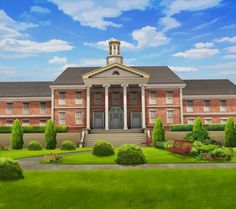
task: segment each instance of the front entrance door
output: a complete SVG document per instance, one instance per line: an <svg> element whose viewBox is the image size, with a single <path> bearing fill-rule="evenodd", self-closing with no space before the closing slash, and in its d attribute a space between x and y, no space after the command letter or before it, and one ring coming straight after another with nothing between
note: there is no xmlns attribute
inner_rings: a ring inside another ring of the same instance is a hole
<svg viewBox="0 0 236 209"><path fill-rule="evenodd" d="M141 112L131 112L131 127L134 128L141 128Z"/></svg>
<svg viewBox="0 0 236 209"><path fill-rule="evenodd" d="M104 112L94 112L94 129L103 129L104 127Z"/></svg>
<svg viewBox="0 0 236 209"><path fill-rule="evenodd" d="M111 129L122 129L123 127L123 110L119 107L112 107L109 112L110 123L109 126Z"/></svg>

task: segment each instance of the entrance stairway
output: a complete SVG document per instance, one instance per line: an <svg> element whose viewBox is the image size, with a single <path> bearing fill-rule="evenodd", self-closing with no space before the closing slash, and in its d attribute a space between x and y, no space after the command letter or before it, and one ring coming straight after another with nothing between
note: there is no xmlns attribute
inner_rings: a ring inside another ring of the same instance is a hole
<svg viewBox="0 0 236 209"><path fill-rule="evenodd" d="M141 131L143 130L139 129L121 130L120 129L114 130L116 129L112 129L107 131L105 130L90 130L90 133L85 136L84 143L84 147L92 147L98 139L99 140L104 140L112 143L114 147L118 147L122 145L123 144L135 144L140 146L144 146L146 144L142 144L144 143L146 138L146 134Z"/></svg>

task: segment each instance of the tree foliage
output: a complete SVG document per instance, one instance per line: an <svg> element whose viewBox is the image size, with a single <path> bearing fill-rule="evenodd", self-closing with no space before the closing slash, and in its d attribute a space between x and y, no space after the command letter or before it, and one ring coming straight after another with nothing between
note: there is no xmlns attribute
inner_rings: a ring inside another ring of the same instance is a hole
<svg viewBox="0 0 236 209"><path fill-rule="evenodd" d="M195 120L193 128L193 131L202 131L204 128L200 117L197 117Z"/></svg>
<svg viewBox="0 0 236 209"><path fill-rule="evenodd" d="M165 130L163 126L163 124L160 118L157 118L155 121L155 125L153 130L152 133L152 137L153 145L156 146L156 143L159 141L165 141Z"/></svg>
<svg viewBox="0 0 236 209"><path fill-rule="evenodd" d="M46 149L55 149L56 147L57 142L56 138L57 132L55 127L51 119L49 119L46 126L45 133L45 145Z"/></svg>
<svg viewBox="0 0 236 209"><path fill-rule="evenodd" d="M17 119L16 119L13 124L13 126L11 132L11 145L12 149L22 149L23 147L24 142L23 139L23 130L19 120Z"/></svg>
<svg viewBox="0 0 236 209"><path fill-rule="evenodd" d="M227 120L226 126L225 127L224 138L225 146L228 147L235 147L236 145L236 132L233 118L231 117L230 116Z"/></svg>

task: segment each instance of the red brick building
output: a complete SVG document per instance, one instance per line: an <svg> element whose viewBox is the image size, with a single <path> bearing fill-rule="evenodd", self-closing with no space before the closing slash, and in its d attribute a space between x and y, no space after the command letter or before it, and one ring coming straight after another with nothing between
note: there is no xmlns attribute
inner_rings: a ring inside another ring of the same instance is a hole
<svg viewBox="0 0 236 209"><path fill-rule="evenodd" d="M235 84L228 80L183 80L176 75L173 71L166 66L128 66L123 64L123 59L120 53L120 42L116 40L111 40L109 46L109 54L107 58L107 65L102 67L68 67L54 82L4 82L0 83L0 125L12 125L12 121L17 118L21 120L23 125L45 125L46 121L50 118L58 125L67 125L71 130L90 129L136 129L149 127L153 127L155 118L160 116L166 128L171 124L188 123L192 123L197 116L201 117L204 123L225 123L228 116L232 116L236 120L236 88Z"/></svg>

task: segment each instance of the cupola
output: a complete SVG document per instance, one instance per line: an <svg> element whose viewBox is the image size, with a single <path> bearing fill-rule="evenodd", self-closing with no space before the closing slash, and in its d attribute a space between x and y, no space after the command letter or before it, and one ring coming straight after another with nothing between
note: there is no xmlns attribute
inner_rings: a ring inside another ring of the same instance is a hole
<svg viewBox="0 0 236 209"><path fill-rule="evenodd" d="M123 64L123 58L120 54L120 45L121 45L120 41L115 39L111 39L109 42L109 55L107 57L107 65L109 65L115 63Z"/></svg>

